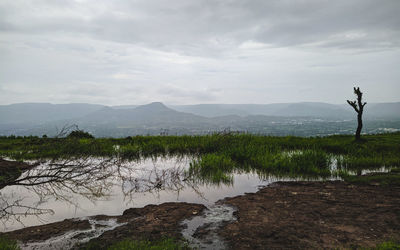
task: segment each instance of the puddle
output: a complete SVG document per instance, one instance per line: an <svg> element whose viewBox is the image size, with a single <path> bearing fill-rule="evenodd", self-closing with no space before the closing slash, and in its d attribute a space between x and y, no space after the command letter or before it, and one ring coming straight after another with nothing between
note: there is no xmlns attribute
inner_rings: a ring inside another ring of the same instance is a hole
<svg viewBox="0 0 400 250"><path fill-rule="evenodd" d="M260 187L279 181L289 181L308 180L303 178L296 178L264 176L255 172L250 173L238 172L232 174L232 183L207 183L187 178L186 173L190 165L192 158L186 157L178 157L162 158L158 157L154 159L149 158L134 162L122 162L115 158L92 158L58 161L60 162L46 162L24 173L19 179L18 185L8 186L0 190L0 228L1 232L10 231L26 227L50 223L72 218L85 217L102 214L107 215L121 215L124 210L133 207L143 207L150 204L160 204L166 202L179 202L198 203L209 207L211 211L218 211L215 202L227 197L232 197L246 193L256 192ZM327 179L338 179L338 176ZM332 166L337 162L332 161Z"/></svg>
<svg viewBox="0 0 400 250"><path fill-rule="evenodd" d="M71 176L62 181L57 179L50 181L48 176L54 176L54 172L61 163L54 163L51 167L49 162L43 164L23 175L20 180L29 176L42 175L42 178L29 179L21 185L7 186L0 191L0 207L8 207L0 216L0 231L10 231L29 226L45 224L72 218L90 216L101 214L110 215L121 215L124 210L133 207L143 207L149 204L160 204L166 202L180 202L199 203L210 207L217 201L226 197L231 197L249 192L256 192L259 187L280 180L295 180L287 178L260 177L255 173L237 173L233 175L233 182L229 184L215 184L203 183L185 178L185 171L189 168L190 158L166 158L148 159L137 162L129 162L119 163L114 161L99 159L87 159L76 164L80 170L76 173L69 173ZM71 166L75 163L69 161L62 164ZM29 186L35 181L43 184ZM93 171L88 171L92 168L99 168ZM86 170L90 175L84 174Z"/></svg>
<svg viewBox="0 0 400 250"><path fill-rule="evenodd" d="M233 215L235 209L230 206L219 204L214 204L216 205L209 206L207 210L202 214L194 217L189 220L184 220L181 224L185 226L185 229L181 232L184 238L188 241L190 246L196 249L225 249L226 247L224 242L217 233L220 227L227 223L231 222L237 219Z"/></svg>

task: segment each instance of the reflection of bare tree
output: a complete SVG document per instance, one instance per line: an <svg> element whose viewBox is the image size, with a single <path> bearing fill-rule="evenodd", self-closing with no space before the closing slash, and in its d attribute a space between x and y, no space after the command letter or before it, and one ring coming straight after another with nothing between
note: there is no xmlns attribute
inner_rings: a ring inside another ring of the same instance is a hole
<svg viewBox="0 0 400 250"><path fill-rule="evenodd" d="M132 201L134 199L134 195L138 193L151 193L159 196L161 191L167 191L174 192L179 196L180 191L186 188L189 188L202 198L205 196L199 191L198 185L187 176L187 165L184 158L176 158L176 164L167 168L163 167L158 167L154 164L152 168L147 167L137 168L129 167L122 164L118 167L120 168L118 179L122 182L121 187L125 198ZM157 161L155 158L153 162Z"/></svg>
<svg viewBox="0 0 400 250"><path fill-rule="evenodd" d="M40 215L47 214L54 214L53 210L49 209L44 209L38 208L34 206L29 206L22 204L24 197L19 197L15 199L12 194L11 197L3 196L0 192L0 220L3 224L7 221L12 220L23 224L20 217L35 216L40 220Z"/></svg>
<svg viewBox="0 0 400 250"><path fill-rule="evenodd" d="M28 170L21 175L17 180L12 180L6 183L7 186L23 186L29 191L35 192L39 200L33 204L25 199L28 197L15 197L15 195L3 192L0 193L0 220L4 223L9 220L19 221L22 216L39 216L44 214L53 213L51 209L46 209L38 208L42 205L50 198L67 202L78 207L79 205L72 198L74 193L83 196L93 201L100 197L106 196L110 190L111 184L110 178L114 173L116 160L111 158L103 159L96 159L87 157L87 158L60 160L53 160L40 164L36 167ZM23 203L24 199L27 204Z"/></svg>
<svg viewBox="0 0 400 250"><path fill-rule="evenodd" d="M162 161L158 158L153 159L153 165L149 164L149 160L141 162L129 162L117 157L111 158L88 158L80 158L57 160L52 160L43 162L34 168L29 169L21 175L19 179L10 181L5 185L10 186L21 186L38 196L35 198L29 197L24 200L24 197L16 197L4 191L0 192L0 219L3 223L8 220L15 221L20 221L21 216L39 216L44 214L53 213L51 209L44 208L49 199L61 200L78 208L77 197L83 196L93 202L111 194L112 188L120 186L125 199L132 202L136 193L151 193L159 196L162 191L175 192L178 196L182 189L188 188L192 190L204 199L204 195L199 191L198 183L195 179L188 176L187 169L188 164L187 159L174 158L167 163Z"/></svg>
<svg viewBox="0 0 400 250"><path fill-rule="evenodd" d="M113 175L113 170L116 162L112 158L104 159L82 158L84 159L71 159L55 162L54 161L40 166L27 172L26 174L16 181L15 185L30 186L37 194L41 193L45 195L49 195L58 196L60 190L63 190L63 193L68 192L82 195L88 198L94 198L104 196L110 185L107 179Z"/></svg>

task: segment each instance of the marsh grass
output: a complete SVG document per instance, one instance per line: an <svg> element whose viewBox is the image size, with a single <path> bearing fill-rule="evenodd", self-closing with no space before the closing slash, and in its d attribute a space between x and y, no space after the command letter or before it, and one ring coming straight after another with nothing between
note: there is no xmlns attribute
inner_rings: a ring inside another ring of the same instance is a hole
<svg viewBox="0 0 400 250"><path fill-rule="evenodd" d="M311 150L297 151L292 153L280 152L272 152L267 151L263 153L259 152L232 150L221 154L206 154L192 161L188 173L189 176L194 176L207 182L215 184L222 183L227 184L232 182L234 173L241 172L250 172L256 170L259 175L266 176L271 175L280 176L295 177L299 176L306 177L329 177L331 174L330 170L331 156L320 150Z"/></svg>
<svg viewBox="0 0 400 250"><path fill-rule="evenodd" d="M61 159L65 158L90 156L97 157L118 157L124 160L137 160L150 157L186 156L193 157L191 172L212 182L221 182L230 183L233 171L256 171L274 175L328 177L331 173L332 160L336 160L336 167L341 171L355 171L385 167L400 167L400 133L392 133L376 135L365 135L363 141L354 141L353 136L349 135L304 138L291 136L283 137L262 136L247 134L239 134L192 136L139 136L123 138L49 138L27 137L0 137L0 156L21 160Z"/></svg>

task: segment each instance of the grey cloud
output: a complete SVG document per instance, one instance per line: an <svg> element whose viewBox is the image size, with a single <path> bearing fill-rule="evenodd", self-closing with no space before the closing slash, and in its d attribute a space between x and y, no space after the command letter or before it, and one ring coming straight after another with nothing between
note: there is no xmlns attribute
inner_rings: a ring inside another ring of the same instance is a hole
<svg viewBox="0 0 400 250"><path fill-rule="evenodd" d="M162 97L160 98L165 98L165 96L169 98L175 99L177 103L181 101L183 100L181 99L190 99L194 101L213 101L215 100L214 91L210 89L198 90L189 89L176 87L176 86L167 85L160 87L157 91L157 93Z"/></svg>
<svg viewBox="0 0 400 250"><path fill-rule="evenodd" d="M0 85L4 89L0 93L0 102L4 104L23 101L84 102L111 104L140 104L153 101L163 101L171 103L190 103L203 102L252 103L306 101L343 102L339 97L351 92L352 86L356 81L369 92L369 101L398 101L399 91L398 81L400 74L397 68L400 63L400 0L336 0L273 1L257 0L157 0L73 1L51 0L2 0L0 4Z"/></svg>
<svg viewBox="0 0 400 250"><path fill-rule="evenodd" d="M213 54L216 50L227 49L238 46L245 41L252 40L261 42L275 46L292 46L312 43L325 46L341 48L352 48L362 46L367 49L379 46L382 41L391 41L386 47L398 47L400 39L398 11L400 10L400 2L396 0L385 0L381 1L367 0L361 0L349 1L345 0L331 1L312 0L308 1L263 1L259 0L247 1L236 0L226 1L219 0L215 1L179 0L175 1L121 1L74 4L67 4L63 1L51 3L45 1L33 4L24 11L14 4L8 7L5 3L0 9L11 8L11 14L6 15L1 18L1 27L18 31L42 33L51 32L59 32L89 34L95 38L114 41L137 44L168 50L173 50L189 54ZM346 33L361 32L367 34L367 39L349 40L342 39L341 43L329 42L332 36ZM47 14L43 10L43 16L38 15L41 7L46 7L50 13L65 13L60 16ZM104 7L96 9L96 4ZM95 7L93 11L89 11L91 6ZM35 10L32 15L28 9Z"/></svg>

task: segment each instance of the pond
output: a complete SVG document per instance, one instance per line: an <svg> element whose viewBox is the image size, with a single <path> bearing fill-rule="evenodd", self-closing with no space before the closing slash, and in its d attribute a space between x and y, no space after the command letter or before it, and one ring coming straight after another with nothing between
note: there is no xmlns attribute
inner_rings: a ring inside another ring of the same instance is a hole
<svg viewBox="0 0 400 250"><path fill-rule="evenodd" d="M181 202L200 203L210 207L217 201L226 197L231 197L250 192L256 192L259 187L278 181L300 180L300 178L279 177L260 175L254 172L233 172L231 182L218 182L201 179L188 175L188 170L193 159L189 157L157 157L134 161L122 161L112 158L92 158L51 161L44 162L23 174L14 185L7 186L0 191L0 205L2 209L0 216L1 222L1 231L10 231L25 227L54 222L70 218L89 216L101 214L108 215L121 215L124 210L133 207L142 207L149 204L160 204L166 202Z"/></svg>

